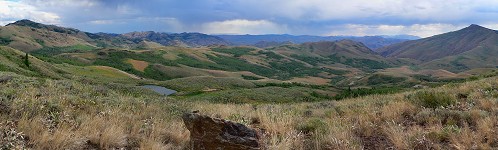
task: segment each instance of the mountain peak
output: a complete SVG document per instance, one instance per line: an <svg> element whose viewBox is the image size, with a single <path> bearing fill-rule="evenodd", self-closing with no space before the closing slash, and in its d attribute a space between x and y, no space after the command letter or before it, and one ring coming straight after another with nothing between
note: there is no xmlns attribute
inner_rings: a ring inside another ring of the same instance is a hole
<svg viewBox="0 0 498 150"><path fill-rule="evenodd" d="M423 62L427 62L446 57L451 56L459 55L465 52L471 51L476 49L480 47L486 47L485 44L496 43L495 40L498 36L494 30L486 28L475 24L469 26L460 30L442 34L414 41L412 41L386 47L380 50L382 54L390 57L405 58L410 58L422 61Z"/></svg>
<svg viewBox="0 0 498 150"><path fill-rule="evenodd" d="M464 30L492 30L485 27L475 24L471 24L471 25L463 29Z"/></svg>
<svg viewBox="0 0 498 150"><path fill-rule="evenodd" d="M37 27L41 25L43 25L43 24L32 21L27 19L22 19L24 20L15 21L17 22L7 24L6 26L16 25L19 26L24 26Z"/></svg>

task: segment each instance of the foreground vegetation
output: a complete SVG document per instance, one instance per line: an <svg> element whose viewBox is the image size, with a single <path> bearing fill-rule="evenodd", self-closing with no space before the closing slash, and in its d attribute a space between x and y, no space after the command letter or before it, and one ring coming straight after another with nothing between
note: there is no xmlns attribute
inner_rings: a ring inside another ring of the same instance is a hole
<svg viewBox="0 0 498 150"><path fill-rule="evenodd" d="M131 148L154 149L188 149L189 134L180 119L181 113L197 109L202 113L239 122L265 131L263 139L269 149L383 149L387 148L402 149L493 149L498 147L498 78L494 77L457 84L450 84L440 87L387 95L373 95L338 101L327 101L307 103L252 104L215 103L202 101L180 100L163 97L132 86L117 84L99 84L79 82L74 80L58 80L30 77L2 72L0 86L0 134L1 138L0 143L5 149L22 148L46 149Z"/></svg>

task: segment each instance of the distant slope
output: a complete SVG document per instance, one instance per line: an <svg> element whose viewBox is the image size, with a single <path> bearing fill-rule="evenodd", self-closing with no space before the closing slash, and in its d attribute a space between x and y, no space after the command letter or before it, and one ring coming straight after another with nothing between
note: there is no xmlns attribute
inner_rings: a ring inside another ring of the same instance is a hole
<svg viewBox="0 0 498 150"><path fill-rule="evenodd" d="M401 42L407 41L409 36L392 36L394 37L370 36L359 37L349 36L315 36L303 35L297 36L285 34L280 35L278 34L272 34L268 35L215 35L222 38L230 42L235 45L249 45L256 46L260 47L259 43L264 42L270 43L273 42L281 43L282 42L290 42L299 44L307 42L332 41L347 39L355 41L364 43L368 48L374 49ZM415 38L412 36L410 36L410 39Z"/></svg>
<svg viewBox="0 0 498 150"><path fill-rule="evenodd" d="M161 33L149 31L150 32L134 32L123 34L95 33L97 34L85 32L75 29L37 23L29 20L20 20L2 27L0 25L0 45L5 45L16 48L23 51L32 51L44 48L45 47L66 47L78 45L97 47L111 47L132 49L155 48L161 46L199 47L201 46L218 45L229 45L228 42L218 37L199 33Z"/></svg>
<svg viewBox="0 0 498 150"><path fill-rule="evenodd" d="M293 43L289 41L283 42L267 41L262 41L258 42L252 45L259 48L266 48L278 46L284 45L293 44Z"/></svg>
<svg viewBox="0 0 498 150"><path fill-rule="evenodd" d="M486 44L488 40L493 40L498 34L493 30L489 29L476 25L472 25L460 30L422 39L400 43L385 47L377 50L385 56L403 58L410 58L423 61L429 61L449 56L457 55L476 48L479 46L484 46L481 44Z"/></svg>
<svg viewBox="0 0 498 150"><path fill-rule="evenodd" d="M51 25L45 25L37 23L27 20L21 20L3 27L0 27L0 38L7 42L3 44L23 51L31 51L43 48L44 47L63 47L77 45L93 45L89 43L89 38L85 33L75 29L65 28L55 26Z"/></svg>
<svg viewBox="0 0 498 150"><path fill-rule="evenodd" d="M166 33L162 33L150 31L146 32L133 32L120 35L120 36L137 42L140 41L150 41L155 42L161 44L165 46L183 46L194 47L214 45L229 45L229 43L223 39L218 37L200 33L171 33L173 34Z"/></svg>
<svg viewBox="0 0 498 150"><path fill-rule="evenodd" d="M384 58L367 47L364 44L350 40L343 40L335 42L310 42L297 45L287 45L271 48L268 49L276 52L308 63L315 66L320 65L330 65L347 68L357 68L365 70L380 69L389 67L392 63L388 60Z"/></svg>
<svg viewBox="0 0 498 150"><path fill-rule="evenodd" d="M443 69L455 72L459 72L475 68L486 68L498 66L498 34L496 31L476 25L472 25L460 30L413 41L409 41L385 47L377 50L381 54L388 57L403 58L408 58L418 60L422 62L421 67L432 69Z"/></svg>

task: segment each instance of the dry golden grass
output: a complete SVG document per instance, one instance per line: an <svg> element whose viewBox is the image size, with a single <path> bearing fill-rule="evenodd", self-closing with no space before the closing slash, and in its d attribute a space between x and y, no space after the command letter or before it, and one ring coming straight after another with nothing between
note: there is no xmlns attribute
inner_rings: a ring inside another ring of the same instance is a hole
<svg viewBox="0 0 498 150"><path fill-rule="evenodd" d="M204 114L239 122L263 131L263 141L268 149L494 149L498 148L498 117L497 92L498 78L494 77L476 81L458 84L451 84L437 88L422 90L453 95L462 94L469 95L465 98L457 98L455 105L433 108L425 108L412 100L417 91L413 91L388 95L372 95L358 98L324 102L285 104L217 104L206 102L190 102L146 94L142 90L124 85L103 90L104 85L91 85L73 81L30 78L14 75L13 81L0 84L1 90L2 104L14 111L0 113L0 119L16 122L15 129L27 137L25 148L40 149L104 149L127 148L154 149L188 149L189 132L184 126L180 117L183 112L197 110Z"/></svg>
<svg viewBox="0 0 498 150"><path fill-rule="evenodd" d="M132 65L134 69L139 70L137 71L142 71L142 73L145 69L145 68L149 66L149 63L145 61L136 60L132 59L128 59L126 62Z"/></svg>
<svg viewBox="0 0 498 150"><path fill-rule="evenodd" d="M318 77L313 77L307 76L309 77L295 78L291 79L293 80L289 80L289 82L295 82L308 84L319 85L325 85L329 84L331 80L330 79L326 79Z"/></svg>

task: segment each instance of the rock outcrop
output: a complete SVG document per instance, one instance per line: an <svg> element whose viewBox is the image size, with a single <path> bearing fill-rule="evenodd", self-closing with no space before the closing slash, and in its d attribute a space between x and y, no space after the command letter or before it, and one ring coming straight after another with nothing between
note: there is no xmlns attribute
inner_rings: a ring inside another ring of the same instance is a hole
<svg viewBox="0 0 498 150"><path fill-rule="evenodd" d="M9 81L13 79L13 77L11 76L4 76L0 77L0 83L4 83Z"/></svg>
<svg viewBox="0 0 498 150"><path fill-rule="evenodd" d="M240 150L256 150L263 149L262 145L260 141L260 135L257 131L246 126L242 124L226 120L217 118L212 118L205 115L201 115L196 112L191 113L187 113L182 116L184 122L187 128L190 132L190 143L192 149L201 150Z"/></svg>

